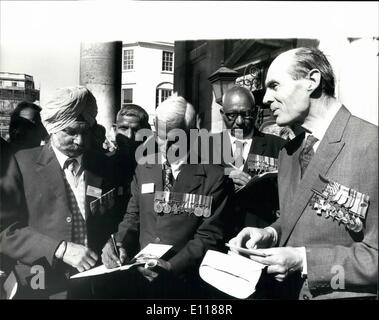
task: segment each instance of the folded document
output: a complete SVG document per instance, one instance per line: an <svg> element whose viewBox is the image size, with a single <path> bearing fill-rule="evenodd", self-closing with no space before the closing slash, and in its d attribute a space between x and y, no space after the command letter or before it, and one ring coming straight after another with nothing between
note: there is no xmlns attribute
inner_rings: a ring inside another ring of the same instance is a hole
<svg viewBox="0 0 379 320"><path fill-rule="evenodd" d="M201 264L199 271L201 278L208 283L223 292L240 299L245 299L255 292L255 288L260 278L264 265L247 258L239 255L233 252L226 254L212 250L208 250Z"/></svg>

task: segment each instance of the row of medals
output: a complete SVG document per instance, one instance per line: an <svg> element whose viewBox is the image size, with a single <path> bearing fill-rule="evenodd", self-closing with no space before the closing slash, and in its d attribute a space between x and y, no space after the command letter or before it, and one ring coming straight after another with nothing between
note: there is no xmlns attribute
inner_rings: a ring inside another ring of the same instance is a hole
<svg viewBox="0 0 379 320"><path fill-rule="evenodd" d="M179 214L184 213L193 214L198 217L202 216L206 218L210 217L211 213L211 209L212 197L203 195L183 193L179 193L164 191L156 191L154 199L154 211L159 214L169 214L167 213Z"/></svg>
<svg viewBox="0 0 379 320"><path fill-rule="evenodd" d="M331 181L327 185L322 193L314 190L314 194L310 204L319 216L323 215L326 219L330 217L334 220L344 224L349 229L355 232L360 232L363 228L363 220L365 220L369 202L369 196L356 191L356 190L348 188L336 182Z"/></svg>
<svg viewBox="0 0 379 320"><path fill-rule="evenodd" d="M248 163L248 170L255 174L261 174L267 172L275 171L278 170L278 160L274 158L270 157L252 154L249 154L247 161Z"/></svg>
<svg viewBox="0 0 379 320"><path fill-rule="evenodd" d="M95 213L99 209L101 214L104 214L106 210L108 210L114 206L115 201L114 196L115 198L115 189L112 189L103 195L99 198L91 202L90 205L91 212Z"/></svg>

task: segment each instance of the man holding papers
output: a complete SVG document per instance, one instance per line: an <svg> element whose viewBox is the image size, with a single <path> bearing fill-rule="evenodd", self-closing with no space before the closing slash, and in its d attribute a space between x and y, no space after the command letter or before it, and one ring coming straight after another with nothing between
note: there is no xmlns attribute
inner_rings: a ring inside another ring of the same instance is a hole
<svg viewBox="0 0 379 320"><path fill-rule="evenodd" d="M118 258L111 241L103 248L102 260L107 267L113 268L133 257L136 252L151 243L172 245L171 256L168 260L157 259L155 267L143 266L138 269L146 279L146 297L169 298L202 297L201 281L198 274L198 268L207 249L216 248L223 244L224 227L228 222L229 197L233 189L232 183L224 174L223 169L218 166L189 163L189 130L195 127L195 110L184 98L173 95L156 108L155 125L157 129L157 143L160 151L147 157L145 163L140 163L137 167L131 187L132 196L125 215L115 236L120 253ZM130 283L121 284L130 287ZM163 277L168 281L160 281Z"/></svg>
<svg viewBox="0 0 379 320"><path fill-rule="evenodd" d="M260 132L255 126L258 113L258 107L255 102L255 98L249 90L240 86L233 86L223 95L222 107L220 111L226 128L222 133L213 135L210 150L211 163L218 163L225 168L225 173L233 180L236 190L240 190L236 195L236 205L234 209L234 220L239 222L239 229L231 231L233 236L244 226L253 226L257 227L266 226L276 220L276 212L278 208L278 197L276 176L263 180L256 184L247 184L252 178L256 178L259 173L263 173L266 169L271 171L277 169L277 159L280 148L284 145L285 140L277 136Z"/></svg>
<svg viewBox="0 0 379 320"><path fill-rule="evenodd" d="M270 105L278 125L300 125L305 131L289 142L281 151L279 158L279 171L278 178L281 217L273 224L265 229L245 228L235 238L230 241L231 245L249 248L269 248L256 250L267 255L264 257L251 253L250 258L267 266L267 273L272 275L277 281L272 282L269 289L279 298L305 299L317 299L377 297L378 257L378 130L376 126L354 116L335 98L335 87L333 71L329 62L321 51L311 48L297 48L281 54L272 63L267 74L264 102Z"/></svg>
<svg viewBox="0 0 379 320"><path fill-rule="evenodd" d="M0 244L2 253L17 261L15 272L20 283L19 298L89 298L91 291L90 285L80 286L80 290L70 290L68 279L70 275L90 269L97 263L101 250L110 235L116 228L113 217L115 201L113 184L106 171L107 157L88 150L90 135L90 128L96 123L97 108L96 99L87 88L79 86L59 89L43 107L41 115L50 137L50 142L46 145L17 152L15 156L19 166L26 199L26 208L7 217L10 222L0 233Z"/></svg>

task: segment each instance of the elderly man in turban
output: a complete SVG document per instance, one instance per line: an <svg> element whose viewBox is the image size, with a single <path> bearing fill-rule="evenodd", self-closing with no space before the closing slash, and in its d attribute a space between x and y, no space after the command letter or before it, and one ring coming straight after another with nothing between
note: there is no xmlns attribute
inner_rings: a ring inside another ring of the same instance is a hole
<svg viewBox="0 0 379 320"><path fill-rule="evenodd" d="M15 222L2 231L0 238L2 250L6 255L19 262L15 270L21 282L21 298L62 298L89 297L90 287L67 279L74 273L90 269L97 263L101 249L116 226L114 220L115 191L108 175L108 160L105 155L95 154L88 148L90 128L96 123L97 107L96 100L89 90L84 87L58 89L52 98L42 109L41 116L51 140L46 145L18 152L15 157L19 165L23 181L27 206L27 211L15 218Z"/></svg>

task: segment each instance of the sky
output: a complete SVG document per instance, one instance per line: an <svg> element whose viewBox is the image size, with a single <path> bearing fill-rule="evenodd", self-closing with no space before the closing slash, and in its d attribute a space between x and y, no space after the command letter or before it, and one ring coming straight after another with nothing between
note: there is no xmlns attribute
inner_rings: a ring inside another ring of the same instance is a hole
<svg viewBox="0 0 379 320"><path fill-rule="evenodd" d="M33 76L37 87L41 89L41 106L55 88L66 86L77 85L79 81L80 43L95 41L166 41L200 39L263 38L284 38L307 37L317 38L321 35L335 37L345 37L378 36L378 18L379 6L378 2L309 2L201 1L33 1L2 1L0 3L0 71L25 73Z"/></svg>

